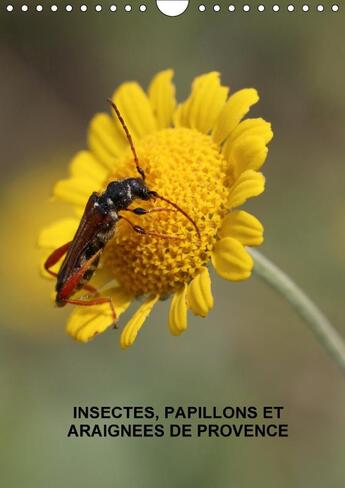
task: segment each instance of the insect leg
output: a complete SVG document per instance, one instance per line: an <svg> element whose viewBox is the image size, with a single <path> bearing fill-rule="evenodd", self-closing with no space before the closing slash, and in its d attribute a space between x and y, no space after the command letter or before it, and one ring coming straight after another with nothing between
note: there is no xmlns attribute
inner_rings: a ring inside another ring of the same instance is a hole
<svg viewBox="0 0 345 488"><path fill-rule="evenodd" d="M71 241L53 251L48 257L44 264L44 267L46 271L50 274L55 277L57 276L57 273L53 272L50 268L56 264L68 250L72 242L73 241Z"/></svg>
<svg viewBox="0 0 345 488"><path fill-rule="evenodd" d="M120 211L127 211L133 213L137 215L143 215L155 212L167 211L174 212L175 212L176 214L177 210L173 208L163 207L157 207L149 209L146 209L139 207L132 209L123 209Z"/></svg>
<svg viewBox="0 0 345 488"><path fill-rule="evenodd" d="M96 295L99 295L99 291L93 286L88 284L84 284L82 287L82 289L86 289L85 290L90 292Z"/></svg>
<svg viewBox="0 0 345 488"><path fill-rule="evenodd" d="M183 240L183 238L179 236L169 235L152 231L148 231L146 230L142 227L134 224L124 216L120 215L120 219L124 220L131 226L134 231L142 235L152 236L155 237L167 239L182 240Z"/></svg>
<svg viewBox="0 0 345 488"><path fill-rule="evenodd" d="M110 297L97 297L89 299L71 299L70 297L86 272L97 258L98 258L102 251L101 249L90 258L90 259L85 262L81 268L77 271L69 278L61 289L58 296L59 301L66 303L84 306L89 306L103 304L108 302L114 321L116 320L116 313L112 301ZM93 287L89 285L84 285L83 288L92 292L97 293L99 292Z"/></svg>
<svg viewBox="0 0 345 488"><path fill-rule="evenodd" d="M76 299L63 299L64 302L70 304L82 306L93 306L108 303L111 310L113 321L116 322L117 317L111 297L95 297L97 298L86 299L88 298L82 299L84 298Z"/></svg>

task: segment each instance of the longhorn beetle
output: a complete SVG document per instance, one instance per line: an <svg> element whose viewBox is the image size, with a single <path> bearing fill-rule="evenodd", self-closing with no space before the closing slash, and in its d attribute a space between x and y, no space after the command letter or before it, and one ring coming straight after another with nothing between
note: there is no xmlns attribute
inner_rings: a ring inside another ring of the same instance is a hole
<svg viewBox="0 0 345 488"><path fill-rule="evenodd" d="M155 191L149 189L145 183L145 173L139 162L132 138L117 106L112 100L108 99L126 135L134 160L139 177L135 178L128 178L110 182L105 191L101 193L93 192L89 198L77 230L72 240L52 252L43 265L48 273L57 278L56 285L56 303L60 308L68 303L83 306L88 306L108 303L112 313L113 321L116 322L116 314L111 297L100 296L98 290L88 284L96 269L105 246L115 233L117 223L121 219L127 222L136 233L161 238L179 239L179 236L170 236L159 232L147 231L141 226L135 225L119 212L131 212L137 215L142 215L160 211L177 211L184 215L193 225L199 238L200 234L198 227L191 217L175 203L160 195ZM170 204L173 208L165 207L157 207L150 209L139 208L129 209L129 205L136 199L148 201L158 199ZM90 297L73 298L74 293L83 288L93 295ZM50 269L66 254L58 273L54 272Z"/></svg>

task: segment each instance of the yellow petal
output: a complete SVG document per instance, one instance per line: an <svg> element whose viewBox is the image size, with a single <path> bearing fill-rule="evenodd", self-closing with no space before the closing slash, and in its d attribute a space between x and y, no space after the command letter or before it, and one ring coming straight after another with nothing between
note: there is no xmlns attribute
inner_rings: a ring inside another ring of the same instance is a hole
<svg viewBox="0 0 345 488"><path fill-rule="evenodd" d="M273 134L270 123L261 118L250 118L244 120L240 122L236 128L232 131L224 146L223 153L226 157L226 148L231 145L239 138L243 136L254 136L262 138L266 146L269 143L273 137Z"/></svg>
<svg viewBox="0 0 345 488"><path fill-rule="evenodd" d="M125 349L133 344L144 322L152 310L159 298L159 294L155 296L151 297L144 302L135 313L129 321L125 327L122 333L120 338L120 342L121 348Z"/></svg>
<svg viewBox="0 0 345 488"><path fill-rule="evenodd" d="M169 314L169 329L173 335L178 336L187 329L187 308L186 299L187 285L185 284L182 288L175 292L171 302Z"/></svg>
<svg viewBox="0 0 345 488"><path fill-rule="evenodd" d="M214 302L211 289L211 281L207 267L203 269L191 282L188 286L187 299L188 305L194 314L205 318L213 307Z"/></svg>
<svg viewBox="0 0 345 488"><path fill-rule="evenodd" d="M133 139L138 139L157 130L157 123L148 97L138 83L134 82L128 82L121 85L113 95L113 100L117 105L129 131ZM118 120L115 119L118 127L121 127Z"/></svg>
<svg viewBox="0 0 345 488"><path fill-rule="evenodd" d="M103 304L101 305L85 307L87 306L76 306L67 321L67 333L74 338L82 342L87 342L96 335L104 331L113 324L112 314L108 304Z"/></svg>
<svg viewBox="0 0 345 488"><path fill-rule="evenodd" d="M94 185L95 183L101 187L105 181L108 175L107 169L95 158L91 152L87 151L81 151L74 157L71 163L70 170L72 176L78 178L86 178L90 180Z"/></svg>
<svg viewBox="0 0 345 488"><path fill-rule="evenodd" d="M116 161L119 156L126 148L128 144L122 128L117 127L116 123L112 117L105 113L99 113L93 117L90 123L88 133L88 142L90 149L94 155L106 168L110 169L114 168Z"/></svg>
<svg viewBox="0 0 345 488"><path fill-rule="evenodd" d="M251 274L253 266L253 261L251 257L240 242L232 238L228 237L218 241L215 246L211 257L213 266L218 274L227 280L236 281L247 279Z"/></svg>
<svg viewBox="0 0 345 488"><path fill-rule="evenodd" d="M86 342L93 338L96 335L103 332L114 324L111 310L109 304L105 304L92 306L76 306L69 318L67 324L67 333L79 341ZM106 296L111 296L116 313L118 319L123 312L129 307L132 297L125 293L119 286L106 292Z"/></svg>
<svg viewBox="0 0 345 488"><path fill-rule="evenodd" d="M174 74L173 70L168 69L159 73L154 77L149 86L148 93L152 108L157 120L157 125L158 129L168 128L171 125L173 113L175 109L176 104L175 91L175 87L172 80Z"/></svg>
<svg viewBox="0 0 345 488"><path fill-rule="evenodd" d="M78 206L84 208L92 192L99 189L99 185L97 183L93 183L89 178L83 177L72 177L71 178L60 180L56 183L53 189L53 194L58 198L64 201Z"/></svg>
<svg viewBox="0 0 345 488"><path fill-rule="evenodd" d="M233 174L235 178L238 178L241 173L248 169L257 170L261 168L265 161L267 156L268 150L262 138L254 136L244 137L246 136L240 138L234 143L230 158L230 163L233 170Z"/></svg>
<svg viewBox="0 0 345 488"><path fill-rule="evenodd" d="M255 246L262 244L263 240L263 226L254 216L242 210L238 211L234 211L228 214L224 219L219 234L221 238L230 237L234 238L244 245Z"/></svg>
<svg viewBox="0 0 345 488"><path fill-rule="evenodd" d="M250 198L260 195L264 191L265 179L263 175L253 170L245 170L235 182L232 187L229 194L228 201L228 207L231 209L240 206Z"/></svg>
<svg viewBox="0 0 345 488"><path fill-rule="evenodd" d="M211 72L200 76L195 79L192 85L192 91L190 96L184 103L180 104L175 113L174 118L175 127L187 127L199 130L200 132L207 133L213 128L220 113L227 99L229 91L228 87L221 86L220 81L220 76L218 72Z"/></svg>
<svg viewBox="0 0 345 488"><path fill-rule="evenodd" d="M254 89L242 89L232 95L226 103L219 116L212 135L215 142L220 144L226 139L237 126L241 120L247 113L252 105L258 102L259 98L257 91Z"/></svg>
<svg viewBox="0 0 345 488"><path fill-rule="evenodd" d="M78 220L74 218L65 218L59 220L44 228L41 232L38 239L38 246L42 248L49 249L53 250L72 240L79 224Z"/></svg>

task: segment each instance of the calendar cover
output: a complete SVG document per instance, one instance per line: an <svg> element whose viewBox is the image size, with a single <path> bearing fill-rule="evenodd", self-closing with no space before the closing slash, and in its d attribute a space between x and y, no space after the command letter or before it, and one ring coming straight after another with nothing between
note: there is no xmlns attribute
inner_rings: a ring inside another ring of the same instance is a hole
<svg viewBox="0 0 345 488"><path fill-rule="evenodd" d="M230 487L344 487L345 392L344 300L345 262L344 128L345 124L344 4L336 1L270 2L171 0L65 0L3 0L0 4L0 35L1 219L2 225L0 361L1 486L17 488L74 487Z"/></svg>

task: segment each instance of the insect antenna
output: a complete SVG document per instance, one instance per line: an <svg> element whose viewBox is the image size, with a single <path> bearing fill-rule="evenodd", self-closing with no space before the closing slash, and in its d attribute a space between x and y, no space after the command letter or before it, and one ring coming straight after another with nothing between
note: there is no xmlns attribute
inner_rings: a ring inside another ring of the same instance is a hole
<svg viewBox="0 0 345 488"><path fill-rule="evenodd" d="M127 138L133 155L136 168L142 179L145 181L145 174L144 169L140 167L138 157L134 145L132 138L123 118L117 106L112 99L108 98L107 100L110 104L114 110L123 128ZM195 229L200 240L201 237L200 232L198 227L194 220L183 210L175 203L164 197L159 195L155 191L151 191L151 195L171 205L179 212L183 215L191 222Z"/></svg>
<svg viewBox="0 0 345 488"><path fill-rule="evenodd" d="M175 203L164 197L160 195L156 193L158 192L152 192L153 196L156 198L166 202L173 206L173 207L183 215L191 222L195 229L199 239L201 238L200 230L199 229L195 221L182 209Z"/></svg>
<svg viewBox="0 0 345 488"><path fill-rule="evenodd" d="M113 101L112 99L108 98L107 100L110 104L114 110L123 128L127 138L133 155L136 168L142 179L145 181L145 174L144 169L140 167L138 158L134 145L132 138L123 118L117 106Z"/></svg>

